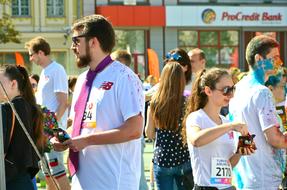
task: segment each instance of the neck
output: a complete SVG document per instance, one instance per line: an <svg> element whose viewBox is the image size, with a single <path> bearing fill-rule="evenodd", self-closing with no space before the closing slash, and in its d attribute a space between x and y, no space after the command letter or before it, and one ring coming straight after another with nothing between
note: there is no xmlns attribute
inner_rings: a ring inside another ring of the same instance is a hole
<svg viewBox="0 0 287 190"><path fill-rule="evenodd" d="M52 61L49 57L45 57L43 60L42 64L40 65L44 68L46 68L48 65L52 63Z"/></svg>
<svg viewBox="0 0 287 190"><path fill-rule="evenodd" d="M251 68L251 72L250 73L252 77L252 79L260 83L260 84L264 84L268 78L268 77L264 70L262 70L264 69L260 67L258 68L254 68L256 69Z"/></svg>
<svg viewBox="0 0 287 190"><path fill-rule="evenodd" d="M109 55L109 53L101 52L97 52L99 53L95 53L94 56L91 56L92 59L90 63L90 69L94 71L96 68L105 57Z"/></svg>
<svg viewBox="0 0 287 190"><path fill-rule="evenodd" d="M221 120L219 116L220 115L220 111L221 107L215 106L215 105L208 102L204 108L203 109L208 116L215 122L218 124L222 123L221 122Z"/></svg>
<svg viewBox="0 0 287 190"><path fill-rule="evenodd" d="M20 92L16 92L11 94L10 93L9 99L10 97L10 100L14 99L15 97L20 96Z"/></svg>

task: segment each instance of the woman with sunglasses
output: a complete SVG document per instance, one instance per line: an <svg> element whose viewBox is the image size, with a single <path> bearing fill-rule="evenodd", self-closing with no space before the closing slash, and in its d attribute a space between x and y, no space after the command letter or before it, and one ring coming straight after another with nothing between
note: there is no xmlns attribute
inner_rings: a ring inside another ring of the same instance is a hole
<svg viewBox="0 0 287 190"><path fill-rule="evenodd" d="M192 93L187 105L186 115L184 122L186 126L184 133L186 129L187 142L191 158L192 169L194 176L195 190L208 189L234 189L231 184L232 174L232 169L238 162L242 154L251 154L254 150L250 148L245 148L240 153L236 153L236 148L234 144L233 131L239 132L244 136L249 134L246 126L244 123L236 122L230 122L224 117L220 115L220 111L221 107L228 105L229 101L233 97L234 85L231 77L226 70L214 68L207 71L203 70L198 76L194 84Z"/></svg>

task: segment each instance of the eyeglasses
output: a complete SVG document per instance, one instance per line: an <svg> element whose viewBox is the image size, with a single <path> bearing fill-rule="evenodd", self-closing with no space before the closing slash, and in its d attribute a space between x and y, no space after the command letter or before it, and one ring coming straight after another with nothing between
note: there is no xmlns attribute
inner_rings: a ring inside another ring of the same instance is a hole
<svg viewBox="0 0 287 190"><path fill-rule="evenodd" d="M174 53L170 54L172 53L167 53L166 58L167 59L173 59L174 61L178 61L182 58L181 57L178 53Z"/></svg>
<svg viewBox="0 0 287 190"><path fill-rule="evenodd" d="M83 35L80 35L72 37L72 40L73 44L77 46L78 44L79 46L79 39L80 37L84 37L88 36L85 34L81 34Z"/></svg>
<svg viewBox="0 0 287 190"><path fill-rule="evenodd" d="M229 96L233 94L235 90L235 86L233 85L234 86L229 87L231 86L227 86L221 89L217 89L215 90L221 91L224 96Z"/></svg>

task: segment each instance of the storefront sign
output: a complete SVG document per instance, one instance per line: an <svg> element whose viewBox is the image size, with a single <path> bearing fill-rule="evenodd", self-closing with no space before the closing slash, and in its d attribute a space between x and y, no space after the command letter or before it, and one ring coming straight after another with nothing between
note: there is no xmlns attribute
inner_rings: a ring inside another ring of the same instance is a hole
<svg viewBox="0 0 287 190"><path fill-rule="evenodd" d="M234 26L258 26L262 27L267 26L278 26L287 27L287 7L266 7L236 6L186 6L166 6L166 22L167 26L227 26L225 27Z"/></svg>

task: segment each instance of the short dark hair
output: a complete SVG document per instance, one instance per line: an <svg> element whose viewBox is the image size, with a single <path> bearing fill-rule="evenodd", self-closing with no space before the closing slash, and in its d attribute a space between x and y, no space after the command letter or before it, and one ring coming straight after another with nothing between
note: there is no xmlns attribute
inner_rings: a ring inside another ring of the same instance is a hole
<svg viewBox="0 0 287 190"><path fill-rule="evenodd" d="M206 56L204 51L203 50L198 48L195 48L191 50L188 52L189 57L191 55L189 54L199 55L200 60L204 59L205 60L206 60Z"/></svg>
<svg viewBox="0 0 287 190"><path fill-rule="evenodd" d="M253 67L255 63L255 55L258 54L265 58L268 53L270 53L271 49L280 47L279 46L279 44L275 39L265 35L261 35L254 37L248 44L246 50L246 59L248 64L253 68Z"/></svg>
<svg viewBox="0 0 287 190"><path fill-rule="evenodd" d="M180 48L175 48L177 49L173 49L168 52L168 55L171 55L178 54L179 56L177 60L175 60L173 56L165 58L164 63L165 64L169 63L171 61L175 61L179 63L180 65L184 67L187 66L187 71L185 73L186 84L188 84L191 80L191 73L192 73L191 69L191 65L188 54L187 55L186 51Z"/></svg>
<svg viewBox="0 0 287 190"><path fill-rule="evenodd" d="M132 58L130 53L128 51L124 50L117 50L111 54L115 57L112 57L116 60L121 61L123 61L121 62L127 66L130 66L132 62Z"/></svg>
<svg viewBox="0 0 287 190"><path fill-rule="evenodd" d="M33 52L37 53L41 50L46 56L49 55L50 55L51 49L49 44L46 40L46 39L40 36L39 36L37 37L36 37L32 39L26 43L25 44L25 48L30 48L34 51Z"/></svg>
<svg viewBox="0 0 287 190"><path fill-rule="evenodd" d="M39 79L39 75L35 74L33 74L29 77L33 78L38 84L40 77Z"/></svg>
<svg viewBox="0 0 287 190"><path fill-rule="evenodd" d="M71 30L74 31L82 31L82 35L85 35L87 40L91 39L92 37L96 37L98 40L100 44L101 49L105 52L107 53L111 53L115 45L115 33L113 28L111 24L106 18L101 15L97 15L96 14L92 15L86 16L75 21L73 25Z"/></svg>

